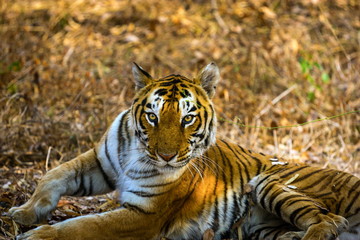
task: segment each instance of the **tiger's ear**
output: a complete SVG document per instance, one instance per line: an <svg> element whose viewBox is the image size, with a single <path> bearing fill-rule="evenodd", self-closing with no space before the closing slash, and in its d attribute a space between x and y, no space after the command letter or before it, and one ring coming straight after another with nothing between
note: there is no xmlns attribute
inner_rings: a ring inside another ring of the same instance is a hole
<svg viewBox="0 0 360 240"><path fill-rule="evenodd" d="M135 82L136 91L146 86L151 83L153 79L151 75L148 73L141 67L134 62L133 64L132 71Z"/></svg>
<svg viewBox="0 0 360 240"><path fill-rule="evenodd" d="M220 73L219 69L216 64L212 62L202 69L195 80L195 84L196 83L202 86L202 87L207 93L210 98L214 96L217 84L219 82L220 78Z"/></svg>

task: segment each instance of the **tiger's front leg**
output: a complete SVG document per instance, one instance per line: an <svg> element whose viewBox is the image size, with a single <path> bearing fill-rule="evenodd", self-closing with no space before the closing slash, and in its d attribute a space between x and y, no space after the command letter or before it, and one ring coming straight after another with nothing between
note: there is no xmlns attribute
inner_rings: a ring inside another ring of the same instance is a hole
<svg viewBox="0 0 360 240"><path fill-rule="evenodd" d="M113 211L100 214L90 215L75 218L52 225L44 225L42 226L27 232L17 237L17 240L34 240L45 239L49 240L76 239L76 240L89 239L140 239L148 240L153 239L159 234L162 222L159 220L163 218L155 213L142 213L131 209L122 208Z"/></svg>
<svg viewBox="0 0 360 240"><path fill-rule="evenodd" d="M113 190L113 183L106 176L101 167L101 164L95 153L94 149L93 149L80 155L76 158L57 167L47 173L41 180L32 196L26 203L19 207L14 207L10 209L9 214L17 222L26 225L34 224L44 221L52 210L54 210L61 196L66 195L88 195L105 193Z"/></svg>

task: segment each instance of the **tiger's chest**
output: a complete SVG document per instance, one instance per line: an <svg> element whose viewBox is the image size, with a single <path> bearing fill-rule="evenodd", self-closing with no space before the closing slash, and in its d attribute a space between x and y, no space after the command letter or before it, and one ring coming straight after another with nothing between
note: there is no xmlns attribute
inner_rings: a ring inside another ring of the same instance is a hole
<svg viewBox="0 0 360 240"><path fill-rule="evenodd" d="M120 201L122 204L127 203L138 207L146 211L153 212L158 212L162 205L166 204L167 201L171 202L176 194L178 188L182 183L180 177L184 172L185 170L177 171L179 172L162 171L155 167L150 167L143 163L147 161L147 160L143 155L137 159L133 159L130 163L126 163L124 168L119 176L118 183L118 189L120 196Z"/></svg>
<svg viewBox="0 0 360 240"><path fill-rule="evenodd" d="M234 227L239 222L241 222L244 217L246 217L250 207L248 195L236 195L236 192L229 188L226 195L229 198L225 199L219 196L215 196L206 203L192 199L190 204L199 206L201 210L192 212L191 207L184 205L184 209L185 213L176 215L176 220L172 222L172 226L168 226L168 230L165 236L171 239L202 239L202 234L207 230L212 229L215 234L215 239L230 239L235 237L236 232Z"/></svg>

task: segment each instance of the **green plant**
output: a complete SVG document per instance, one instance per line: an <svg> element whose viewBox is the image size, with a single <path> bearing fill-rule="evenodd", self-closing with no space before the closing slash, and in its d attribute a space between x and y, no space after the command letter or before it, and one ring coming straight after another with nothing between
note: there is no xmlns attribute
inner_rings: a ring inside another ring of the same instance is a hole
<svg viewBox="0 0 360 240"><path fill-rule="evenodd" d="M310 86L309 90L307 92L307 99L311 102L313 102L316 98L315 90L316 91L317 90L322 91L322 85L324 84L328 84L330 81L330 76L318 62L316 62L304 59L305 58L300 57L298 62L299 62L303 75L308 82L309 82ZM315 79L319 74L317 73L320 73L320 80Z"/></svg>

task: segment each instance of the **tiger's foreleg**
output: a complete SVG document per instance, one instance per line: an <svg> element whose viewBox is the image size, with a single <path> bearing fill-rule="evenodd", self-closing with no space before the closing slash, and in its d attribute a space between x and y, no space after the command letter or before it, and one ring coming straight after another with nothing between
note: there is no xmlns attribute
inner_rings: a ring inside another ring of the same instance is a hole
<svg viewBox="0 0 360 240"><path fill-rule="evenodd" d="M27 232L17 237L17 240L33 240L45 239L49 240L54 239L58 240L69 239L83 240L88 239L98 239L96 240L107 239L125 239L143 239L149 240L159 236L162 222L159 220L163 218L156 213L143 213L130 209L122 208L113 211L104 213L84 216L71 219L52 225L44 225L42 226Z"/></svg>
<svg viewBox="0 0 360 240"><path fill-rule="evenodd" d="M264 174L258 177L252 184L254 186L253 193L254 201L256 201L257 205L280 218L291 225L296 227L304 232L289 232L277 239L283 240L294 239L312 240L315 239L330 240L337 236L348 228L348 222L344 217L331 213L324 205L301 192L296 190L296 187L284 184L279 181L276 176L271 176Z"/></svg>
<svg viewBox="0 0 360 240"><path fill-rule="evenodd" d="M48 215L56 206L61 196L66 195L89 195L105 193L114 190L111 180L107 179L94 150L93 149L80 155L74 159L59 166L53 169L46 174L39 183L35 191L30 199L26 203L19 207L14 207L10 209L9 214L13 217L16 222L27 225L41 222L46 219Z"/></svg>

